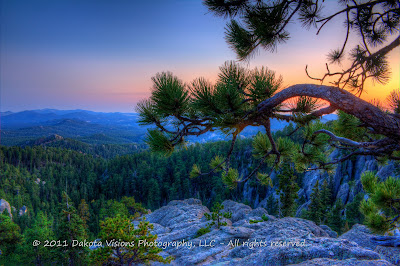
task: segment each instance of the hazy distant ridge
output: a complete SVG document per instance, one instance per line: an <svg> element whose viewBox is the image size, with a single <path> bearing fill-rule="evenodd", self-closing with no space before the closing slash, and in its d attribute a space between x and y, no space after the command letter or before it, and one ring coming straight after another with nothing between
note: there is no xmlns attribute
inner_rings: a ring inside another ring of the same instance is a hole
<svg viewBox="0 0 400 266"><path fill-rule="evenodd" d="M74 139L91 144L119 144L142 143L148 128L138 124L138 114L134 113L120 113L116 112L112 113L96 112L84 110L68 110L46 109L35 110L16 112L1 112L1 145L26 145L27 141L31 143L39 138L48 137L56 134L66 138ZM222 133L215 131L203 135L199 137L192 137L187 140L194 142L204 142L227 139ZM257 127L247 127L241 134L242 137L251 137L263 128ZM284 121L279 121L272 118L271 125L273 131L283 129L288 123ZM323 119L324 121L336 119L336 115L326 115Z"/></svg>

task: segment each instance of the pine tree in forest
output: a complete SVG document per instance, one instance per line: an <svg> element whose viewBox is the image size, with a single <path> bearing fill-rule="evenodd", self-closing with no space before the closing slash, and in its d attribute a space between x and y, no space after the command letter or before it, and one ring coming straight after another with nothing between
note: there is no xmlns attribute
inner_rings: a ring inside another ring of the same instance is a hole
<svg viewBox="0 0 400 266"><path fill-rule="evenodd" d="M272 193L270 196L268 196L266 204L266 209L268 213L269 214L275 216L276 216L278 212L278 202L274 197Z"/></svg>
<svg viewBox="0 0 400 266"><path fill-rule="evenodd" d="M279 189L278 193L280 197L280 201L282 205L282 215L285 217L290 216L294 216L297 207L296 200L298 197L297 193L299 189L297 182L297 177L289 163L285 163L281 171L278 175L279 185Z"/></svg>
<svg viewBox="0 0 400 266"><path fill-rule="evenodd" d="M20 249L20 253L23 254L22 262L29 264L42 265L48 264L52 262L54 258L54 254L53 249L45 246L46 243L51 243L55 238L53 230L52 222L44 213L40 212L37 216L35 221L32 226L32 228L27 228L23 235L24 243ZM34 241L40 241L41 244L36 246L33 245Z"/></svg>
<svg viewBox="0 0 400 266"><path fill-rule="evenodd" d="M83 242L87 239L88 235L85 226L85 224L79 215L77 211L73 206L71 200L65 192L64 192L62 196L62 202L60 205L61 210L58 217L57 230L57 239L60 243L60 245L57 249L57 258L59 262L64 264L71 265L80 265L84 264L87 260L87 255L88 249L80 245L76 245L76 243ZM73 242L75 245L73 247Z"/></svg>
<svg viewBox="0 0 400 266"><path fill-rule="evenodd" d="M345 225L345 222L343 218L342 214L344 207L344 205L341 199L340 199L338 200L337 200L331 211L330 211L328 215L327 224L331 229L335 231L340 235L342 232Z"/></svg>
<svg viewBox="0 0 400 266"><path fill-rule="evenodd" d="M364 222L364 216L361 212L360 210L361 202L362 202L364 198L364 194L360 192L354 198L352 202L346 205L346 222L348 222L348 225L350 229L353 225L358 223L361 224Z"/></svg>
<svg viewBox="0 0 400 266"><path fill-rule="evenodd" d="M148 210L143 207L142 204L141 204L137 202L136 201L134 197L130 197L124 196L123 198L122 196L121 203L123 203L125 205L130 215L134 218L136 218L144 214L148 214Z"/></svg>
<svg viewBox="0 0 400 266"><path fill-rule="evenodd" d="M90 219L89 205L86 203L85 199L82 199L78 207L78 214L80 218L81 218L85 228L88 229L88 223Z"/></svg>
<svg viewBox="0 0 400 266"><path fill-rule="evenodd" d="M321 193L322 209L323 213L325 213L329 212L330 209L332 204L331 205L332 199L332 194L331 190L330 185L327 180L328 179L325 179L322 185L321 189Z"/></svg>
<svg viewBox="0 0 400 266"><path fill-rule="evenodd" d="M324 214L323 209L324 208L322 199L321 195L321 191L319 185L319 180L317 180L314 186L313 191L310 197L311 201L311 202L305 215L307 219L311 220L318 224L321 224L324 216L325 216L325 212Z"/></svg>
<svg viewBox="0 0 400 266"><path fill-rule="evenodd" d="M109 217L102 221L100 225L101 229L99 234L103 247L99 247L90 253L90 257L91 263L97 265L120 265L147 264L151 262L157 262L168 263L172 260L171 256L165 259L158 254L162 249L150 243L154 242L158 237L149 233L153 226L145 221L140 222L138 226L135 228L130 219L119 214L114 217ZM122 247L118 245L111 245L115 240L126 243L128 243Z"/></svg>
<svg viewBox="0 0 400 266"><path fill-rule="evenodd" d="M2 212L4 213L0 213L0 262L5 263L9 261L22 238L19 226L13 222L7 211Z"/></svg>

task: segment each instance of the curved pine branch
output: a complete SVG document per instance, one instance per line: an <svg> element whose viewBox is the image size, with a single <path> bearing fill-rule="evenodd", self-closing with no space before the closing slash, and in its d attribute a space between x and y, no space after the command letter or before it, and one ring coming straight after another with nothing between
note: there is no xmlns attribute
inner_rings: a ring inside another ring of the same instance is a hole
<svg viewBox="0 0 400 266"><path fill-rule="evenodd" d="M267 113L272 113L274 108L290 98L301 96L306 96L323 99L329 102L332 107L341 110L358 118L367 126L372 128L376 134L381 134L394 139L400 142L400 118L396 116L388 114L381 110L377 107L359 98L347 91L331 86L308 84L298 84L289 87L279 92L272 97L259 104L258 111L261 114Z"/></svg>

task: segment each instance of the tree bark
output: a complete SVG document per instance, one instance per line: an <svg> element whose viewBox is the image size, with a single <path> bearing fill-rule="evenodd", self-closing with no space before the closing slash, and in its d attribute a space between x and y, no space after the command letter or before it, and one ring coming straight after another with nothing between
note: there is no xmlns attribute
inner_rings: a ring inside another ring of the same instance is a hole
<svg viewBox="0 0 400 266"><path fill-rule="evenodd" d="M332 110L337 109L341 110L358 118L367 126L372 128L375 133L381 134L393 139L400 144L400 118L394 115L388 114L381 110L377 107L361 99L347 91L336 87L330 86L310 84L298 84L289 87L279 92L272 97L263 101L258 107L258 113L269 113L273 111L271 110L289 98L301 96L306 96L323 99L329 102L333 108Z"/></svg>

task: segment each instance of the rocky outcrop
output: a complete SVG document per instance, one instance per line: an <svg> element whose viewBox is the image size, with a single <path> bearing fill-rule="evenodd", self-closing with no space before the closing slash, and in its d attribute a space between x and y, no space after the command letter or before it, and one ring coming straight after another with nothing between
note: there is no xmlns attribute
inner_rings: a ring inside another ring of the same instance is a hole
<svg viewBox="0 0 400 266"><path fill-rule="evenodd" d="M381 246L377 246L375 250L375 252L379 253L383 259L384 259L394 264L395 265L400 265L400 248L398 247L391 247Z"/></svg>
<svg viewBox="0 0 400 266"><path fill-rule="evenodd" d="M229 200L225 200L222 204L224 207L224 209L220 211L223 212L231 212L232 214L231 222L236 222L245 218L252 210L253 209L249 206L242 203L237 203L233 201Z"/></svg>
<svg viewBox="0 0 400 266"><path fill-rule="evenodd" d="M356 224L347 232L341 235L338 239L346 239L352 241L356 243L360 246L374 251L380 255L382 259L384 259L396 265L400 265L400 248L398 247L379 246L376 241L373 241L374 237L378 237L370 231L365 225Z"/></svg>
<svg viewBox="0 0 400 266"><path fill-rule="evenodd" d="M8 212L8 213L12 219L11 205L10 207L10 205L6 200L2 199L0 199L0 213L3 213L6 209Z"/></svg>
<svg viewBox="0 0 400 266"><path fill-rule="evenodd" d="M319 225L319 227L323 229L330 237L334 238L338 237L338 233L332 230L329 226L325 225Z"/></svg>
<svg viewBox="0 0 400 266"><path fill-rule="evenodd" d="M355 224L350 230L340 236L339 239L349 239L347 240L353 241L358 244L358 245L368 249L373 250L377 247L377 244L372 241L371 238L376 235L371 233L371 232L365 225Z"/></svg>
<svg viewBox="0 0 400 266"><path fill-rule="evenodd" d="M200 201L195 199L189 199L181 201L174 201L150 214L145 215L147 220L154 225L153 233L157 234L158 246L164 250L160 255L176 257L172 264L173 265L284 265L300 263L300 265L392 265L387 261L382 260L381 255L374 251L347 239L330 237L333 235L329 227L317 226L314 222L298 218L289 217L278 219L269 215L264 208L253 209L249 206L231 201L223 201L224 208L221 212L232 211L232 217L227 226L222 226L218 230L215 226L207 233L200 236L196 235L198 230L207 226L210 222L205 218L204 213L209 212L208 208L202 205Z"/></svg>
<svg viewBox="0 0 400 266"><path fill-rule="evenodd" d="M26 206L24 204L24 206L20 208L19 212L19 216L22 216L26 214L28 210Z"/></svg>

